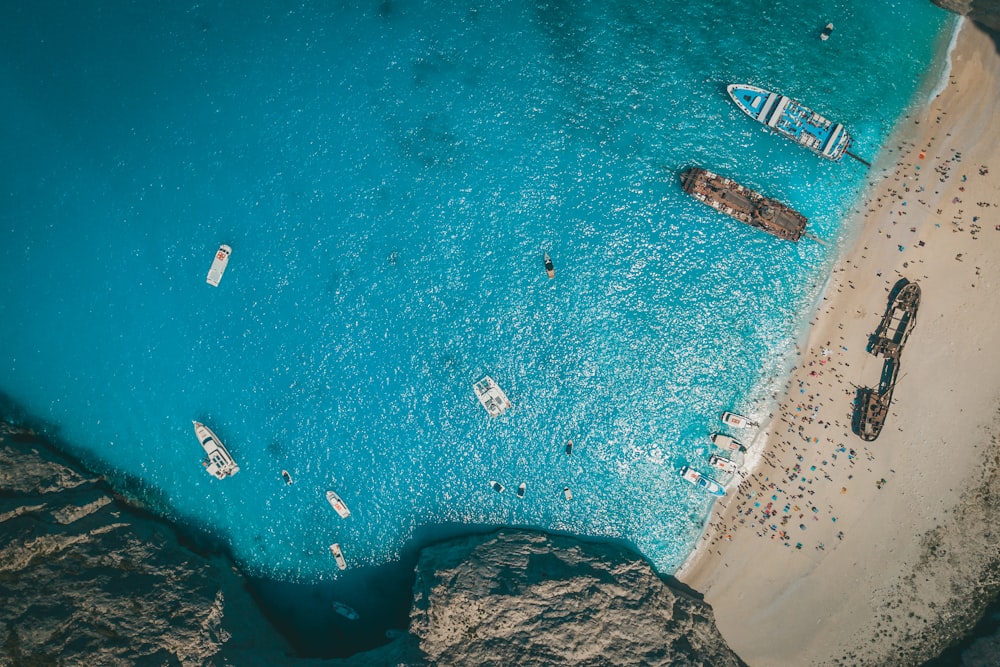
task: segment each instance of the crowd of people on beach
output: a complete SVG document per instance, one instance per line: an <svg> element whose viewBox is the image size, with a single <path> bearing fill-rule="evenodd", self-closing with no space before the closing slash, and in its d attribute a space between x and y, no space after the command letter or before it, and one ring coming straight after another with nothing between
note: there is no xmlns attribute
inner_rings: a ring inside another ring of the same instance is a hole
<svg viewBox="0 0 1000 667"><path fill-rule="evenodd" d="M837 340L796 352L798 362L784 388L790 397L771 416L768 443L756 469L744 477L725 511L715 511L703 538L711 549L721 540L731 541L737 530L748 529L761 538L791 549L825 551L828 545L849 538L838 523L837 497L850 495L861 484L871 485L880 493L891 481L874 465L878 450L877 442L864 442L850 431L858 368L850 369L848 346L863 347L865 340L845 340L843 335ZM989 175L989 165L979 165L974 171L962 169L962 152L937 145L937 136L925 147L905 140L893 149L898 161L892 171L886 171L883 190L865 203L868 215L889 209L892 228L886 228L884 236L900 253L928 247L928 230L949 226L954 234L968 232L974 241L983 233L979 215L969 217L959 196L949 203L930 205L941 184L956 176L963 180ZM904 273L877 268L874 275L889 289ZM914 271L923 260L918 252L898 264L904 271ZM856 289L851 279L834 279L831 290ZM885 249L865 247L862 259L885 257ZM975 204L982 209L1000 206L996 202L982 201ZM980 267L975 267L972 286ZM871 320L872 331L879 322ZM963 252L955 260L962 262Z"/></svg>

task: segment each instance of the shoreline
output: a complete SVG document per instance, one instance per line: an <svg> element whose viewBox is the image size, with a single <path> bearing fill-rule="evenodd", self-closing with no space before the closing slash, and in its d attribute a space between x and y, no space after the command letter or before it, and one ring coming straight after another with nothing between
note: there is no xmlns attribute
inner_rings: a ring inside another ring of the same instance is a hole
<svg viewBox="0 0 1000 667"><path fill-rule="evenodd" d="M765 439L759 463L725 499L715 504L698 545L674 576L706 596L726 641L750 665L830 664L839 659L858 664L913 663L940 653L957 631L970 625L997 584L981 585L976 603L962 604L951 588L966 580L975 581L1000 562L1000 552L985 538L969 540L969 531L1000 513L983 500L1000 487L999 463L987 444L997 439L1000 380L991 370L991 344L998 329L992 314L992 291L1000 282L999 255L1000 191L988 173L1000 173L997 151L1000 126L993 111L1000 105L1000 57L990 36L965 19L947 44L949 60L940 94L903 116L878 158L861 201L852 216L850 237L812 314L807 337L796 343L795 364L773 411L755 440ZM900 361L901 371L886 426L876 442L864 442L850 431L854 386L877 386L882 361L864 350L885 308L889 289L901 276L920 284L924 297L913 332Z"/></svg>

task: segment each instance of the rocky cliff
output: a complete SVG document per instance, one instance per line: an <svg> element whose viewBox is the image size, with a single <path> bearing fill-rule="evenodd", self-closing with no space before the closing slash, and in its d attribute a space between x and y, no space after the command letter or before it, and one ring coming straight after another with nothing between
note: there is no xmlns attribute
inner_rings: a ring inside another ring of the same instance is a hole
<svg viewBox="0 0 1000 667"><path fill-rule="evenodd" d="M478 537L453 540L423 549L417 569L410 632L418 638L421 649L433 664L490 666L523 665L743 665L718 633L710 606L665 586L646 562L627 550L608 544L586 544L570 538L518 531L502 531L486 538Z"/></svg>
<svg viewBox="0 0 1000 667"><path fill-rule="evenodd" d="M943 8L967 17L994 34L996 40L996 33L1000 32L1000 1L996 0L932 0L933 3Z"/></svg>
<svg viewBox="0 0 1000 667"><path fill-rule="evenodd" d="M38 440L0 424L0 601L0 665L134 665L272 664L283 659L287 648L264 620L242 585L242 579L224 558L208 559L183 546L169 525L134 510L117 500L100 478L85 473Z"/></svg>
<svg viewBox="0 0 1000 667"><path fill-rule="evenodd" d="M188 548L166 523L129 507L98 477L85 472L37 438L0 426L0 665L321 665L741 665L716 631L710 607L666 586L643 560L623 548L528 532L505 531L486 536L451 540L422 549L417 570L410 631L382 648L341 661L298 660L266 621L244 587L243 579L224 556L207 557Z"/></svg>

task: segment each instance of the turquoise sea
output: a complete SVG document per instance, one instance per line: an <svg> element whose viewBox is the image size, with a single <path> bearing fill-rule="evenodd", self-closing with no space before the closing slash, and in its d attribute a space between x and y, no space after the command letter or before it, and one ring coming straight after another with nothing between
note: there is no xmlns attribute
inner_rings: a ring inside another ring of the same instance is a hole
<svg viewBox="0 0 1000 667"><path fill-rule="evenodd" d="M849 232L844 223L868 176L859 162L830 163L762 129L728 101L726 83L748 82L788 94L851 129L860 156L873 160L899 117L933 87L954 18L924 0L803 2L563 1L474 3L386 0L380 3L111 1L101 4L43 0L8 9L0 28L0 135L6 153L0 167L0 380L9 413L25 414L155 511L213 535L254 576L302 584L349 579L365 567L394 563L416 534L443 525L519 525L629 542L666 575L678 567L698 539L710 500L676 476L685 463L705 472L720 411L738 410L764 422L795 345ZM710 168L785 201L807 215L815 240L785 243L717 214L682 193L677 174L689 165ZM239 462L242 472L222 482L204 474L191 419L211 425ZM478 405L471 384L489 374L505 389L515 407L494 420ZM232 260L218 289L204 282L218 244L232 245ZM337 490L353 513L341 521L322 496ZM341 543L350 568L337 572L327 546ZM543 252L554 258L556 279L545 277ZM828 20L837 26L829 42L818 38ZM493 478L508 487L502 495L488 488Z"/></svg>

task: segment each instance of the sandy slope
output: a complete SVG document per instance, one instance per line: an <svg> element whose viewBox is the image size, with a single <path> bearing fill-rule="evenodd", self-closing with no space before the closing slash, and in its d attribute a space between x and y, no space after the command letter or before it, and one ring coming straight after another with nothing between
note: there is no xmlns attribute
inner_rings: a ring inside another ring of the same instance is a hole
<svg viewBox="0 0 1000 667"><path fill-rule="evenodd" d="M699 549L677 577L706 595L728 644L750 665L910 664L937 652L953 628L968 621L968 596L996 589L988 570L1000 561L992 526L1000 526L1000 481L997 474L997 434L1000 430L1000 294L1000 58L991 39L966 22L953 55L949 86L925 110L907 120L873 171L868 201L858 213L859 238L839 263L766 438L761 465L717 507ZM889 420L877 441L867 444L850 431L854 385L877 386L882 361L864 350L886 306L889 288L902 276L920 284L922 299L915 328L905 347Z"/></svg>

